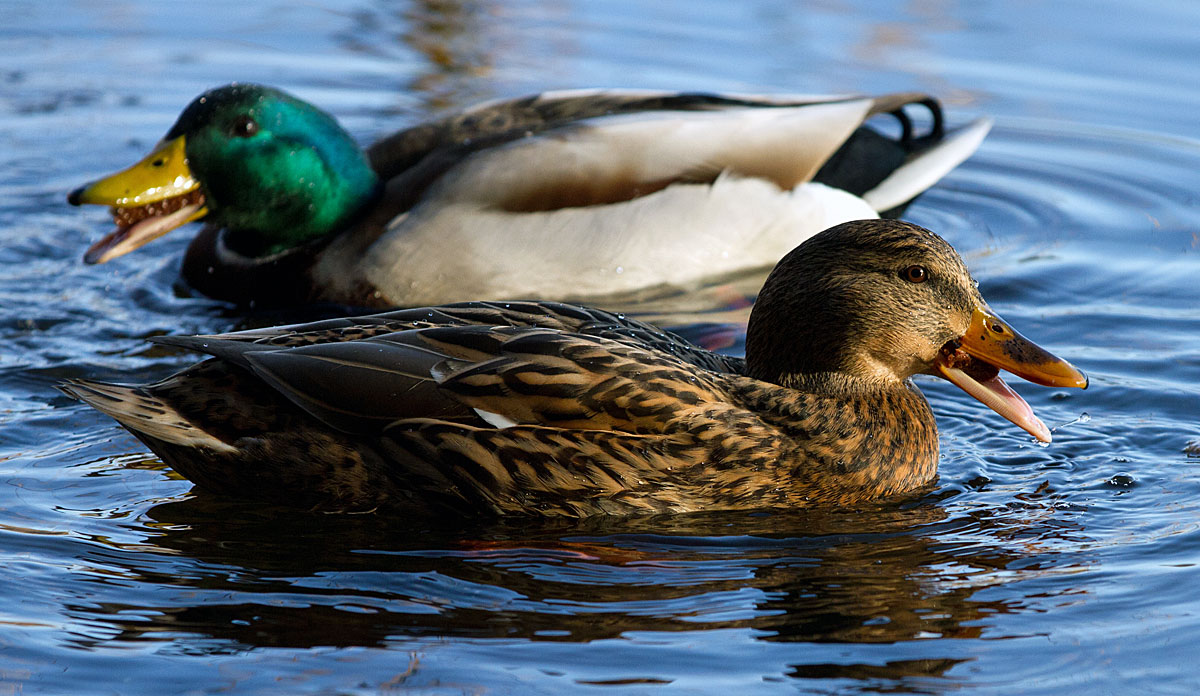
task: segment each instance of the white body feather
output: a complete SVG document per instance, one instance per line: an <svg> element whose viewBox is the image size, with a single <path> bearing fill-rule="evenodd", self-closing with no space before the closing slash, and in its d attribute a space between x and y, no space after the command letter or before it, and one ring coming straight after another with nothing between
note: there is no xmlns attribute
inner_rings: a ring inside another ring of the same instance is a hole
<svg viewBox="0 0 1200 696"><path fill-rule="evenodd" d="M650 112L593 119L474 153L437 180L413 209L393 220L379 239L364 252L347 239L334 241L314 271L319 281L333 287L365 277L384 297L411 306L481 298L498 299L546 298L581 301L653 287L693 285L705 279L771 265L806 238L836 223L870 217L916 196L972 153L991 125L981 120L947 137L942 143L903 167L863 198L808 181L871 113L873 99L854 99L826 104L770 108L738 107L696 112ZM642 186L649 194L614 194L615 202L537 207L536 201L575 197L604 199L605 191L629 192Z"/></svg>
<svg viewBox="0 0 1200 696"><path fill-rule="evenodd" d="M827 227L846 220L876 217L875 211L855 196L817 184L807 184L785 193L766 180L726 176L710 185L676 185L650 195L619 204L570 208L534 213L511 213L475 204L459 203L416 210L392 224L394 232L371 249L366 276L388 297L404 297L406 302L418 305L485 297L508 299L554 297L576 301L656 286L683 286L698 280L755 267L769 267L801 241Z"/></svg>

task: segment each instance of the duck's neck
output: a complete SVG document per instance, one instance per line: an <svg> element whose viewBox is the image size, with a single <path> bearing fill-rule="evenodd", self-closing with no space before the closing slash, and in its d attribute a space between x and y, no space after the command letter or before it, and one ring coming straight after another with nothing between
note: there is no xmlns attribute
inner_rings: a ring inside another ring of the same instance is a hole
<svg viewBox="0 0 1200 696"><path fill-rule="evenodd" d="M247 258L267 258L329 238L350 227L362 217L379 196L379 184L372 174L345 181L331 182L324 189L293 194L282 194L269 199L258 210L242 210L222 214L220 219L225 229L224 239L230 250Z"/></svg>
<svg viewBox="0 0 1200 696"><path fill-rule="evenodd" d="M879 395L894 392L909 391L910 382L887 381L857 377L845 371L814 371L800 373L790 372L778 375L772 375L772 379L767 380L804 393L826 396L836 399L846 399L873 398Z"/></svg>
<svg viewBox="0 0 1200 696"><path fill-rule="evenodd" d="M764 401L755 405L756 413L787 435L793 452L790 461L802 463L791 470L791 475L836 497L839 490L847 501L884 497L910 491L929 483L935 477L939 452L937 430L933 414L923 395L910 381L890 383L857 379L843 373L813 373L789 376L782 380L786 390L755 390Z"/></svg>
<svg viewBox="0 0 1200 696"><path fill-rule="evenodd" d="M310 275L312 265L333 238L368 219L380 194L380 187L372 171L340 182L336 186L314 187L311 195L280 195L274 199L273 207L265 205L261 211L222 215L209 225L190 243L183 265L183 275L191 286L207 296L244 305L279 306L302 304L316 299Z"/></svg>
<svg viewBox="0 0 1200 696"><path fill-rule="evenodd" d="M265 257L249 257L231 252L226 245L225 231L210 225L201 230L189 245L182 264L182 276L192 288L210 298L231 302L245 307L264 308L301 305L316 300L310 277L310 269L316 257L307 247L299 247L288 253Z"/></svg>

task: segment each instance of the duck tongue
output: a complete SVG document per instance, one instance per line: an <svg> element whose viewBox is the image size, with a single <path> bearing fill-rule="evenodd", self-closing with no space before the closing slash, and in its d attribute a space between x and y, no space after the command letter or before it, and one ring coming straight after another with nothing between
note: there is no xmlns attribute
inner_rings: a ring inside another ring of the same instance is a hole
<svg viewBox="0 0 1200 696"><path fill-rule="evenodd" d="M941 375L1002 416L1028 432L1040 441L1051 442L1051 433L1044 423L1034 414L1031 407L1001 379L994 367L986 376L973 369L975 376L948 361L942 361L937 365Z"/></svg>

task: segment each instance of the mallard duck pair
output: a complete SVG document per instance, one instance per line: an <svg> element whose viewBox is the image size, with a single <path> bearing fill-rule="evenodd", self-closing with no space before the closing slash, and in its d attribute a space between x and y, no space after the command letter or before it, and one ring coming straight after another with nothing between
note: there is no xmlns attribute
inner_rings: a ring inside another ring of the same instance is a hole
<svg viewBox="0 0 1200 696"><path fill-rule="evenodd" d="M780 261L764 286L750 318L745 360L710 353L649 325L601 310L548 302L465 303L221 335L154 339L213 357L157 384L129 387L77 380L62 389L117 419L180 473L210 491L332 510L398 508L429 513L585 515L848 504L907 493L927 486L936 473L938 443L933 414L909 377L926 372L946 378L1042 441L1050 432L997 375L1000 367L1041 384L1084 387L1084 375L1021 337L987 308L953 248L930 231L896 221L864 220L837 225L784 252L829 225L897 210L973 152L990 125L982 120L950 134L936 102L921 95L806 100L615 92L551 94L486 105L396 134L363 153L327 114L280 91L235 84L198 97L145 161L70 194L72 202L112 204L119 228L88 251L88 261L106 262L194 219L209 222L189 248L182 272L192 285L211 296L243 303L329 301L358 305L438 303L475 297L601 298L656 285L680 285ZM904 109L918 103L933 114L930 132L918 137ZM890 139L864 124L876 114L894 114L902 133Z"/></svg>
<svg viewBox="0 0 1200 696"><path fill-rule="evenodd" d="M187 249L182 275L195 289L215 298L256 306L330 302L363 307L391 308L486 298L605 302L650 288L678 288L752 269L767 269L805 238L837 223L894 213L973 153L991 125L985 119L948 131L937 101L921 94L825 98L778 98L619 91L561 92L487 104L397 133L363 151L330 115L278 89L237 83L212 90L193 100L152 153L130 168L72 192L70 202L111 205L118 228L87 251L88 262L106 263L194 219L208 223ZM886 137L866 122L890 114L899 125L897 137ZM929 129L915 128L909 111L929 110Z"/></svg>
<svg viewBox="0 0 1200 696"><path fill-rule="evenodd" d="M843 223L810 238L781 260L767 279L749 318L745 361L706 352L654 327L608 312L558 303L469 303L219 335L151 339L208 354L213 357L151 386L121 386L76 380L61 388L121 422L179 473L209 491L331 510L401 509L434 514L524 514L576 516L852 504L909 493L929 485L937 472L938 440L932 410L909 378L928 373L949 380L1040 440L1051 440L1047 428L997 374L1001 368L1043 385L1086 387L1085 375L1020 336L989 309L956 252L935 233L892 219Z"/></svg>

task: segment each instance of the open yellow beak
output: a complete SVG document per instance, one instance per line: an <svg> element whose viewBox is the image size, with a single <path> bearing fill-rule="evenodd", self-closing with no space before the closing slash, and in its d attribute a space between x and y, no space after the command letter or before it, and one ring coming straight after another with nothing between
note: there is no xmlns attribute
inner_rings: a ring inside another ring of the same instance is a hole
<svg viewBox="0 0 1200 696"><path fill-rule="evenodd" d="M127 169L88 184L70 193L67 200L73 205L91 204L112 206L114 219L118 227L87 250L85 261L89 263L103 263L129 252L184 224L201 218L207 213L200 185L188 168L184 136L160 143L149 155Z"/></svg>
<svg viewBox="0 0 1200 696"><path fill-rule="evenodd" d="M1035 416L1027 403L1001 380L996 370L981 369L971 359L976 359L993 368L1003 369L1032 382L1046 386L1087 388L1088 377L1066 361L1053 355L1022 336L988 309L976 307L967 333L959 340L957 350L943 352L936 364L939 374L1041 441L1051 442L1051 433L1043 422Z"/></svg>

